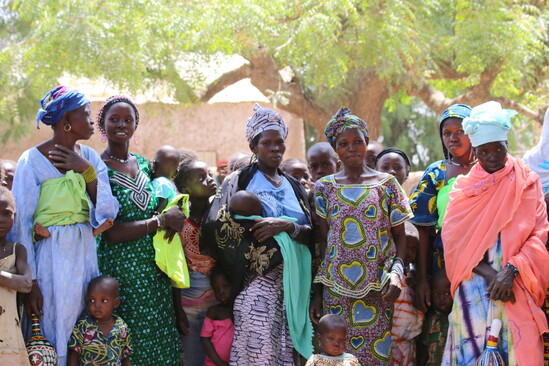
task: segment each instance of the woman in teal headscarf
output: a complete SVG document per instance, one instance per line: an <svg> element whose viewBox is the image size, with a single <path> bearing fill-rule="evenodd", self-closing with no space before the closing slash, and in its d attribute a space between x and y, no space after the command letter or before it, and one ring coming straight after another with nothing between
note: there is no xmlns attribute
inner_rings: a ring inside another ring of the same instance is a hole
<svg viewBox="0 0 549 366"><path fill-rule="evenodd" d="M470 115L471 107L461 104L454 104L444 111L439 121L439 131L444 155L444 159L435 162L428 166L416 188L415 192L410 196L409 200L414 216L411 221L419 230L419 242L416 267L417 281L415 292L414 305L420 310L426 312L431 300L428 276L434 268L443 268L443 245L440 234L445 209L448 199L448 195L457 176L467 174L476 161L469 138L463 133L462 120Z"/></svg>
<svg viewBox="0 0 549 366"><path fill-rule="evenodd" d="M66 365L67 343L73 327L85 305L84 298L88 282L98 275L95 234L111 226L118 211L118 203L112 194L105 165L95 150L77 142L91 138L94 131L88 99L80 92L65 86L59 86L47 93L42 100L36 120L50 126L54 130L52 138L24 152L18 162L13 185L13 192L16 199L17 213L14 228L15 240L26 247L33 280L32 289L25 302L27 314L40 315L43 334L56 347L60 366Z"/></svg>

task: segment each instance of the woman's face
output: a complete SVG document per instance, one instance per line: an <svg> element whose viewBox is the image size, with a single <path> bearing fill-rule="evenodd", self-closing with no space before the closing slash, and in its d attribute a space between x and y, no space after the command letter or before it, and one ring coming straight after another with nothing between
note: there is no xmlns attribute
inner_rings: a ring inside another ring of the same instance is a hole
<svg viewBox="0 0 549 366"><path fill-rule="evenodd" d="M134 134L136 127L136 118L134 110L128 103L120 102L111 106L108 110L105 116L105 125L104 127L107 138L111 141L120 142L127 142Z"/></svg>
<svg viewBox="0 0 549 366"><path fill-rule="evenodd" d="M492 174L502 169L505 165L507 157L507 141L499 141L483 144L475 148L474 147L474 152L480 164L485 171Z"/></svg>
<svg viewBox="0 0 549 366"><path fill-rule="evenodd" d="M442 128L441 132L444 145L452 156L459 158L465 156L470 153L471 145L470 141L468 137L464 132L462 126L462 119L454 117L450 117L443 121Z"/></svg>
<svg viewBox="0 0 549 366"><path fill-rule="evenodd" d="M251 151L256 154L258 161L268 167L274 169L278 168L283 159L286 148L285 141L280 131L274 130L268 130L261 133L257 145L250 144Z"/></svg>
<svg viewBox="0 0 549 366"><path fill-rule="evenodd" d="M346 166L360 166L364 164L368 142L368 138L364 137L363 133L356 128L352 128L344 131L337 137L334 148L339 157L341 162Z"/></svg>
<svg viewBox="0 0 549 366"><path fill-rule="evenodd" d="M409 174L410 168L406 163L403 157L396 153L387 153L381 157L378 161L376 166L376 170L393 175L401 185L405 182Z"/></svg>
<svg viewBox="0 0 549 366"><path fill-rule="evenodd" d="M75 136L77 140L87 140L93 135L94 131L94 122L91 117L91 112L90 105L88 104L72 111L67 112L67 120L64 124L68 124L71 126L70 133Z"/></svg>

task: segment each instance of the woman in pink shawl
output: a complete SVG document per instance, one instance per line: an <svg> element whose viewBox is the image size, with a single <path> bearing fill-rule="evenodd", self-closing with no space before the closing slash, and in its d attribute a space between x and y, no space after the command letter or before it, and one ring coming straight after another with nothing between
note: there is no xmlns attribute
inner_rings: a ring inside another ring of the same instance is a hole
<svg viewBox="0 0 549 366"><path fill-rule="evenodd" d="M511 111L503 110L498 102L489 102L473 108L471 116L462 120L465 133L469 135L478 162L467 175L458 178L451 193L444 223L443 240L445 244L445 262L454 302L449 319L449 330L442 365L473 365L485 347L488 330L493 318L501 319L503 326L499 336L498 348L507 364L531 366L543 364L543 350L542 335L548 328L545 316L541 309L549 279L549 255L545 247L549 227L546 208L539 179L525 164L507 153L507 133L510 128Z"/></svg>

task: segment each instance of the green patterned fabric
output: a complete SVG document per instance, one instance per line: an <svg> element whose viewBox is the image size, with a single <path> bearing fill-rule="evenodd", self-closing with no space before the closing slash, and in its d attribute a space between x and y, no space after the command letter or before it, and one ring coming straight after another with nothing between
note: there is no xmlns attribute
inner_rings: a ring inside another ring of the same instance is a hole
<svg viewBox="0 0 549 366"><path fill-rule="evenodd" d="M133 351L131 357L131 365L136 366L165 365L170 366L179 365L179 336L175 327L175 315L173 307L171 288L169 278L157 267L151 234L135 240L109 244L104 241L102 236L98 236L98 256L100 273L119 279L121 305L116 311L127 323L132 335ZM120 209L115 222L131 222L151 218L157 206L157 202L151 182L151 170L148 160L140 155L133 154L137 159L139 170L135 180L110 168L108 172L113 194L120 202Z"/></svg>

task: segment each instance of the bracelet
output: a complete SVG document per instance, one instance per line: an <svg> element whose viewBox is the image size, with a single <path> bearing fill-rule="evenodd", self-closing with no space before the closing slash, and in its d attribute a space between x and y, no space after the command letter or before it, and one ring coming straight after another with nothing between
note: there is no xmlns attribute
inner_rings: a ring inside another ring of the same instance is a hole
<svg viewBox="0 0 549 366"><path fill-rule="evenodd" d="M37 287L38 284L36 279L35 279L33 280L32 281L32 285L36 285Z"/></svg>
<svg viewBox="0 0 549 366"><path fill-rule="evenodd" d="M296 223L294 223L294 230L290 235L290 236L292 239L296 239L300 232L300 226Z"/></svg>
<svg viewBox="0 0 549 366"><path fill-rule="evenodd" d="M154 218L155 218L157 222L158 228L157 230L163 230L166 228L166 224L165 215L163 214L159 215L155 215Z"/></svg>
<svg viewBox="0 0 549 366"><path fill-rule="evenodd" d="M146 221L145 219L146 227L146 234L149 234L150 230L149 232L149 223L148 218Z"/></svg>
<svg viewBox="0 0 549 366"><path fill-rule="evenodd" d="M514 277L517 277L519 273L518 267L517 269L514 265L510 264L512 263L507 263L505 267L510 268L514 271L513 272Z"/></svg>
<svg viewBox="0 0 549 366"><path fill-rule="evenodd" d="M90 164L82 173L82 175L84 178L86 184L90 183L96 180L97 178L96 171L93 165Z"/></svg>

